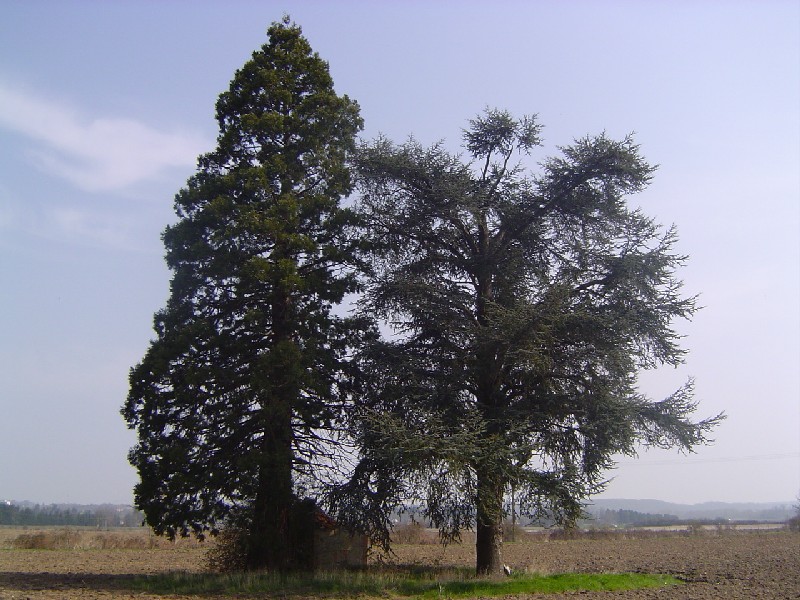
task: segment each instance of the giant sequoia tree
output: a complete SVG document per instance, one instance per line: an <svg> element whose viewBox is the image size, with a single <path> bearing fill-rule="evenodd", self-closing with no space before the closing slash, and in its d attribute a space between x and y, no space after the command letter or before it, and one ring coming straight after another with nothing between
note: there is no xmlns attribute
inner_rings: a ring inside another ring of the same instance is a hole
<svg viewBox="0 0 800 600"><path fill-rule="evenodd" d="M539 144L539 125L530 116L517 120L502 111L489 111L472 121L464 136L467 161L438 145L425 149L412 140L400 147L383 138L360 149L356 163L362 195L360 205L372 245L374 274L361 308L395 326L395 337L365 347L360 360L366 377L359 416L353 430L361 446L360 461L351 479L340 487L333 503L343 515L383 540L390 511L403 502L420 501L443 537L453 539L465 528L477 528L477 572L488 573L500 571L504 494L514 488L522 512L533 517L546 513L570 524L581 514L581 501L603 487L602 473L613 466L614 453L634 454L638 444L689 449L701 443L720 417L694 422L691 382L664 400L652 401L637 390L637 369L679 364L683 357L672 322L695 313L695 299L683 297L674 271L685 259L674 252L675 230L661 230L651 219L626 205L626 195L645 189L653 171L630 139L614 141L604 136L581 139L541 165L541 173L531 176L514 161Z"/></svg>
<svg viewBox="0 0 800 600"><path fill-rule="evenodd" d="M247 567L297 567L298 549L292 547L290 514L299 488L308 489L332 465L344 397L337 384L347 367L346 357L359 331L355 321L335 317L330 309L355 288L348 231L353 215L338 205L351 186L346 158L362 125L357 104L335 93L327 64L314 53L298 27L285 20L270 27L268 42L239 70L217 103L218 141L215 151L200 157L197 172L175 198L178 221L163 233L167 262L174 274L167 306L155 316L156 337L141 363L131 370L129 396L122 413L139 438L129 457L139 474L134 500L156 532L172 536L213 531L227 518L249 532L245 546Z"/></svg>

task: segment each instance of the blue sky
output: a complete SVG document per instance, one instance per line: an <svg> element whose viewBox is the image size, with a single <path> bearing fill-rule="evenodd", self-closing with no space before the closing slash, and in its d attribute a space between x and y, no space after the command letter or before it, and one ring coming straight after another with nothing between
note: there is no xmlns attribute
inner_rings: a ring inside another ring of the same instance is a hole
<svg viewBox="0 0 800 600"><path fill-rule="evenodd" d="M661 165L650 188L629 200L665 225L676 224L689 264L682 273L687 294L699 293L704 310L679 328L689 352L685 366L642 375L642 392L662 397L694 375L701 416L728 412L713 444L688 457L670 451L644 452L638 461L623 459L605 496L680 501L790 501L800 493L800 6L795 1L553 2L357 2L21 1L0 2L0 423L0 498L46 502L130 502L135 476L125 457L135 438L117 413L127 393L127 370L141 358L151 337L152 314L165 303L170 275L162 260L161 230L173 219L172 198L193 171L197 154L214 148L214 103L235 72L265 40L268 24L289 12L330 67L338 90L360 102L368 140L381 132L400 142L411 134L425 144L440 141L458 149L461 128L487 105L518 114L539 113L546 145L529 166L576 138L602 132L617 138L633 132L648 161Z"/></svg>

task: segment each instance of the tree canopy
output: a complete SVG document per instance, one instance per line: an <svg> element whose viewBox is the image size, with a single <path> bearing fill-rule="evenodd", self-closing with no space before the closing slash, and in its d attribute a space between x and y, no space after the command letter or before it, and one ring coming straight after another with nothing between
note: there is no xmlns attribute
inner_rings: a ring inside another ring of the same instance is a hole
<svg viewBox="0 0 800 600"><path fill-rule="evenodd" d="M479 574L500 572L504 497L511 491L523 515L571 524L581 515L583 501L604 487L604 475L619 454L635 455L640 444L692 451L723 417L693 420L696 408L691 380L664 400L652 400L637 388L639 370L681 363L685 354L673 324L696 313L696 298L684 296L676 272L686 260L675 249L678 235L627 204L627 197L646 188L654 171L630 137L617 141L601 135L577 140L531 173L522 162L541 142L538 118L489 109L471 121L463 136L465 154L453 154L440 144L425 148L412 139L400 146L384 138L356 146L362 124L357 103L335 92L327 64L311 48L300 28L286 19L269 27L267 43L237 72L215 106L219 130L216 149L198 158L198 170L174 198L177 221L163 232L167 263L173 273L168 304L154 316L156 337L130 375L130 392L121 413L139 438L128 458L140 473L134 500L156 532L170 536L215 533L222 525L243 533L238 539L244 568L308 568L310 558L298 537L307 497L324 501L336 518L387 546L393 511L418 502L445 540L456 540L464 529L476 529L476 567ZM334 309L352 293L361 293L357 314L344 318ZM360 193L354 210L340 206L355 182ZM378 336L378 323L394 331Z"/></svg>
<svg viewBox="0 0 800 600"><path fill-rule="evenodd" d="M505 111L488 110L470 122L463 139L466 155L451 154L440 144L425 148L412 139L400 146L383 137L361 146L355 160L360 196L358 206L371 247L372 271L360 311L393 327L393 333L363 347L358 361L364 379L352 432L362 451L353 475L332 495L332 506L346 519L385 542L390 512L407 502L419 502L444 539L455 539L464 528L477 528L477 572L500 571L504 493L513 488L523 513L533 517L548 514L570 524L581 514L582 501L603 488L603 473L614 466L614 454L634 455L639 444L688 450L702 443L721 416L695 421L691 381L664 400L652 400L636 389L639 369L680 364L684 355L673 322L691 317L697 309L695 298L683 296L675 273L686 258L675 251L676 229L663 229L625 200L646 188L654 171L631 138L616 141L602 135L579 139L542 164L534 175L518 161L540 144L541 127L533 115L517 119Z"/></svg>
<svg viewBox="0 0 800 600"><path fill-rule="evenodd" d="M299 559L287 529L296 495L331 477L346 397L339 386L348 367L347 356L363 329L357 319L337 317L331 309L356 288L352 238L353 213L338 204L352 190L347 160L362 124L357 103L335 93L327 64L314 52L298 27L286 19L269 27L268 42L235 74L228 90L220 95L215 109L220 131L215 150L198 158L198 170L174 199L178 221L163 232L166 258L173 275L168 305L155 316L156 338L130 376L130 392L122 413L139 438L129 457L139 474L134 500L156 532L173 536L214 532L225 521L246 529L245 552L248 567L292 568Z"/></svg>

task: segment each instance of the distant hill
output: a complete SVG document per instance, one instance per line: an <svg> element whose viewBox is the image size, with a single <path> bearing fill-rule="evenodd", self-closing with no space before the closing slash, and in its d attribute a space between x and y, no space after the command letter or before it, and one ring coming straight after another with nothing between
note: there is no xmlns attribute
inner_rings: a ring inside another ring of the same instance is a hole
<svg viewBox="0 0 800 600"><path fill-rule="evenodd" d="M589 513L596 514L606 510L628 510L648 514L662 514L675 515L682 519L722 519L756 521L784 521L795 515L796 511L791 501L766 503L740 503L708 502L696 504L682 504L650 499L593 499L587 507Z"/></svg>

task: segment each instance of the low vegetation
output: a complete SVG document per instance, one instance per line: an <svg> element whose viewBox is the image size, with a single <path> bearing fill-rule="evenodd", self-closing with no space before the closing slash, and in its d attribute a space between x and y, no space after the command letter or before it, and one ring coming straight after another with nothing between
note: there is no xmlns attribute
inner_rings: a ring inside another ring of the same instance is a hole
<svg viewBox="0 0 800 600"><path fill-rule="evenodd" d="M188 539L171 542L165 538L156 536L148 529L103 531L94 529L68 528L45 528L31 531L24 531L9 538L2 546L12 549L28 550L132 550L153 549L167 547L173 547L177 544L197 546L198 542Z"/></svg>
<svg viewBox="0 0 800 600"><path fill-rule="evenodd" d="M428 529L421 523L417 521L412 521L394 527L391 533L391 544L397 544L426 545L439 543L439 536L434 532Z"/></svg>
<svg viewBox="0 0 800 600"><path fill-rule="evenodd" d="M794 505L795 510L795 514L790 518L786 521L786 526L789 531L796 532L800 532L800 496L798 496L798 504Z"/></svg>
<svg viewBox="0 0 800 600"><path fill-rule="evenodd" d="M679 584L680 580L667 575L634 573L566 574L543 575L522 573L505 579L487 579L472 577L473 569L432 569L384 567L365 571L324 572L311 575L280 575L271 573L201 574L173 573L137 578L132 586L138 591L161 594L263 594L273 596L353 597L357 596L384 597L388 596L434 598L465 598L503 596L513 594L548 593L571 591L605 591L648 588Z"/></svg>

